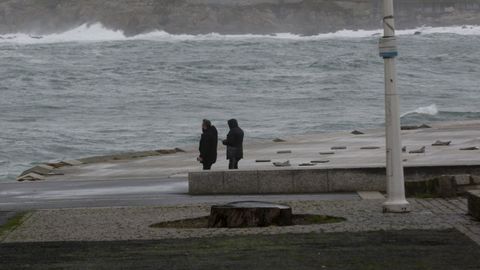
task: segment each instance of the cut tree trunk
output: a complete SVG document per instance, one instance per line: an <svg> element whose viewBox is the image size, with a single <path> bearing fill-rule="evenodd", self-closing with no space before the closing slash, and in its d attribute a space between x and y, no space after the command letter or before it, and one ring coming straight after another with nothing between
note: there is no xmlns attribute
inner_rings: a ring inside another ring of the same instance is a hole
<svg viewBox="0 0 480 270"><path fill-rule="evenodd" d="M292 225L292 211L289 206L265 202L245 201L243 202L237 202L221 205L212 206L208 224L208 228L231 228L254 227L264 227L273 225L282 226Z"/></svg>

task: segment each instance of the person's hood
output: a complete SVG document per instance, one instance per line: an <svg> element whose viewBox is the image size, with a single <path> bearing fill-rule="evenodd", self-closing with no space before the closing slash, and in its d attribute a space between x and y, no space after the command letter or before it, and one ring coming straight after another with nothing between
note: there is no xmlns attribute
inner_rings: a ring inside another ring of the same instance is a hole
<svg viewBox="0 0 480 270"><path fill-rule="evenodd" d="M239 127L238 124L238 123L236 119L232 119L228 120L228 125L230 129L232 129L238 127Z"/></svg>
<svg viewBox="0 0 480 270"><path fill-rule="evenodd" d="M202 133L203 133L205 134L210 132L216 130L215 126L213 125L211 126L206 129L203 129L202 127Z"/></svg>

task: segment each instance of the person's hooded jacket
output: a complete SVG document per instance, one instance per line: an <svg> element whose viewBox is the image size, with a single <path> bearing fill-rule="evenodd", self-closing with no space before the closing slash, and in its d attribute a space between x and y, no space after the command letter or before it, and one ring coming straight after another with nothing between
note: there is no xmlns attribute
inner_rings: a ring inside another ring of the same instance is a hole
<svg viewBox="0 0 480 270"><path fill-rule="evenodd" d="M243 158L243 143L244 133L242 129L240 128L236 119L231 119L228 121L228 125L230 129L229 133L227 134L227 138L223 142L223 144L227 146L227 159L234 159L239 160Z"/></svg>
<svg viewBox="0 0 480 270"><path fill-rule="evenodd" d="M199 148L200 156L202 159L202 163L207 164L213 164L216 162L217 158L217 154L218 134L217 129L213 125L203 130L200 141Z"/></svg>

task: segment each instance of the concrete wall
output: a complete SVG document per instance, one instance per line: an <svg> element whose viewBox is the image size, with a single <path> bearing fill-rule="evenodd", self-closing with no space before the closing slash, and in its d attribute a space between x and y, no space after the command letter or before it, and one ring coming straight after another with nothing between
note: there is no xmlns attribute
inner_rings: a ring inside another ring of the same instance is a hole
<svg viewBox="0 0 480 270"><path fill-rule="evenodd" d="M193 195L208 194L271 194L294 193L317 193L340 192L371 191L386 191L386 183L385 168L347 168L345 169L293 169L238 171L227 171L195 172L189 173L189 193ZM405 167L405 177L406 181L419 181L429 179L443 175L452 175L465 174L480 175L480 165L478 166L441 166L435 167L427 166Z"/></svg>

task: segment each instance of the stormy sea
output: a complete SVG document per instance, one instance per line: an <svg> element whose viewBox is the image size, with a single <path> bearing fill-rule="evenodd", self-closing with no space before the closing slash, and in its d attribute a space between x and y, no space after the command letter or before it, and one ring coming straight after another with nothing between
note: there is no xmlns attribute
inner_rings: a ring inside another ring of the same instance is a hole
<svg viewBox="0 0 480 270"><path fill-rule="evenodd" d="M208 117L219 130L219 135L224 136L227 131L226 120L237 118L249 141L304 134L383 127L384 121L383 61L378 55L377 44L381 31L342 31L314 36L300 36L289 34L259 35L171 35L161 31L130 37L95 24L77 28L64 33L45 36L32 36L20 33L0 36L0 181L12 181L21 171L38 163L121 152L191 146L196 144L200 134L201 119ZM460 26L444 28L422 28L399 31L398 85L403 124L414 124L475 119L480 119L480 49L480 26Z"/></svg>

